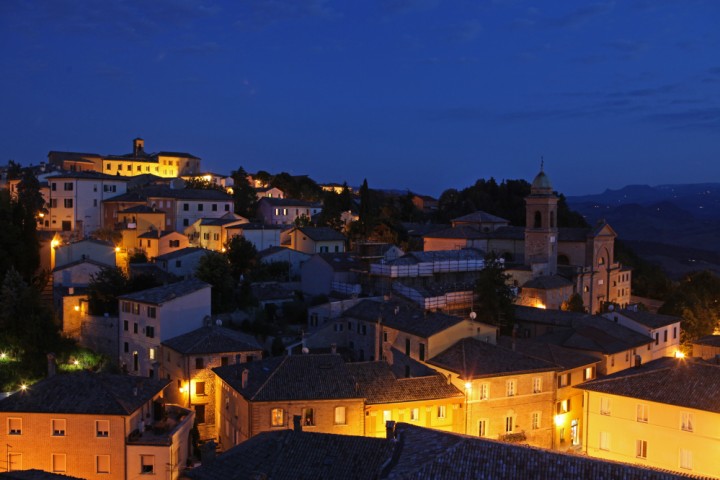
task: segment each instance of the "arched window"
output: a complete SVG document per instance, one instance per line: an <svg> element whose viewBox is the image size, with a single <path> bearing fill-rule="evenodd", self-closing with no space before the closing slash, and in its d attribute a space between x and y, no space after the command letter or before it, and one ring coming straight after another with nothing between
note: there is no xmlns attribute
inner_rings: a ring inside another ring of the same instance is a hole
<svg viewBox="0 0 720 480"><path fill-rule="evenodd" d="M536 211L534 215L534 228L541 228L542 220L540 211Z"/></svg>

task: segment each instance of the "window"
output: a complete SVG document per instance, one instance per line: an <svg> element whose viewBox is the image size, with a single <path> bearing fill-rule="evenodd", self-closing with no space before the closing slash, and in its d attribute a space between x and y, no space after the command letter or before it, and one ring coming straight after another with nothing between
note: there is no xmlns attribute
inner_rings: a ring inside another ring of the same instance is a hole
<svg viewBox="0 0 720 480"><path fill-rule="evenodd" d="M189 205L188 203L184 203L183 206L183 211L189 211Z"/></svg>
<svg viewBox="0 0 720 480"><path fill-rule="evenodd" d="M50 202L50 208L57 208L57 199L51 199Z"/></svg>
<svg viewBox="0 0 720 480"><path fill-rule="evenodd" d="M141 474L154 474L155 455L141 455Z"/></svg>
<svg viewBox="0 0 720 480"><path fill-rule="evenodd" d="M22 435L22 418L14 418L10 417L12 418L8 418L8 435Z"/></svg>
<svg viewBox="0 0 720 480"><path fill-rule="evenodd" d="M209 232L204 232L203 235L203 239L205 240L209 240L210 236Z"/></svg>
<svg viewBox="0 0 720 480"><path fill-rule="evenodd" d="M647 423L648 419L648 405L644 404L638 404L637 407L637 421L640 422Z"/></svg>
<svg viewBox="0 0 720 480"><path fill-rule="evenodd" d="M203 369L204 367L204 358L202 357L197 357L195 360L195 368L198 369Z"/></svg>
<svg viewBox="0 0 720 480"><path fill-rule="evenodd" d="M489 397L489 384L487 383L484 383L480 384L479 394L480 400L487 400Z"/></svg>
<svg viewBox="0 0 720 480"><path fill-rule="evenodd" d="M655 345L658 345L659 343L659 332L656 332L655 335Z"/></svg>
<svg viewBox="0 0 720 480"><path fill-rule="evenodd" d="M68 198L64 199L64 207L67 208L72 208L73 206L73 199L71 198Z"/></svg>
<svg viewBox="0 0 720 480"><path fill-rule="evenodd" d="M315 425L314 416L314 409L312 408L303 408L302 411L302 425L307 426L313 426Z"/></svg>
<svg viewBox="0 0 720 480"><path fill-rule="evenodd" d="M72 182L65 182L64 185L64 191L73 191L74 187L74 186Z"/></svg>
<svg viewBox="0 0 720 480"><path fill-rule="evenodd" d="M446 406L444 405L439 405L437 408L437 416L439 419L443 419L446 418Z"/></svg>
<svg viewBox="0 0 720 480"><path fill-rule="evenodd" d="M411 339L407 338L405 340L405 354L409 356L410 354L410 340Z"/></svg>
<svg viewBox="0 0 720 480"><path fill-rule="evenodd" d="M478 436L481 437L486 437L487 435L487 430L488 420L484 419L482 419L478 421Z"/></svg>
<svg viewBox="0 0 720 480"><path fill-rule="evenodd" d="M108 437L109 435L109 426L110 428L109 420L98 420L94 423L96 423L96 437Z"/></svg>
<svg viewBox="0 0 720 480"><path fill-rule="evenodd" d="M692 432L694 431L693 422L693 414L689 412L681 412L681 428L683 431Z"/></svg>
<svg viewBox="0 0 720 480"><path fill-rule="evenodd" d="M643 440L636 440L636 457L646 459L647 457L647 441Z"/></svg>
<svg viewBox="0 0 720 480"><path fill-rule="evenodd" d="M96 473L100 474L103 473L110 473L110 455L96 455Z"/></svg>
<svg viewBox="0 0 720 480"><path fill-rule="evenodd" d="M668 330L666 330L668 329L664 330L664 340L663 340L666 344L668 340Z"/></svg>
<svg viewBox="0 0 720 480"><path fill-rule="evenodd" d="M419 343L419 359L420 361L424 361L425 359L425 344L423 343Z"/></svg>
<svg viewBox="0 0 720 480"><path fill-rule="evenodd" d="M556 407L556 413L559 414L567 413L570 409L570 399L567 399L557 402Z"/></svg>
<svg viewBox="0 0 720 480"><path fill-rule="evenodd" d="M685 449L680 449L680 468L687 469L693 469L692 460L692 451Z"/></svg>
<svg viewBox="0 0 720 480"><path fill-rule="evenodd" d="M57 189L57 185L56 183L52 183L51 185L51 189L52 191L56 191Z"/></svg>
<svg viewBox="0 0 720 480"><path fill-rule="evenodd" d="M202 396L206 394L205 389L205 382L200 381L196 381L198 382L195 382L195 394L199 396Z"/></svg>
<svg viewBox="0 0 720 480"><path fill-rule="evenodd" d="M52 435L55 436L65 436L66 426L66 419L51 419Z"/></svg>
<svg viewBox="0 0 720 480"><path fill-rule="evenodd" d="M155 348L149 348L148 351L149 360L155 360L155 356L156 356L155 352L156 352ZM151 375L150 375L151 377L153 376Z"/></svg>
<svg viewBox="0 0 720 480"><path fill-rule="evenodd" d="M345 425L346 423L346 407L343 406L339 406L334 408L334 424L337 425Z"/></svg>
<svg viewBox="0 0 720 480"><path fill-rule="evenodd" d="M215 241L219 241L219 235L218 233L214 233L213 236L213 240Z"/></svg>
<svg viewBox="0 0 720 480"><path fill-rule="evenodd" d="M126 320L124 320L123 327L124 331L129 331L129 322ZM124 305L128 302L123 302L123 309L124 307ZM124 311L126 310L122 310Z"/></svg>
<svg viewBox="0 0 720 480"><path fill-rule="evenodd" d="M601 397L600 402L600 414L603 415L610 415L611 411L610 404L610 399L606 397Z"/></svg>
<svg viewBox="0 0 720 480"><path fill-rule="evenodd" d="M610 450L610 433L608 432L600 432L600 436L599 449L607 451Z"/></svg>
<svg viewBox="0 0 720 480"><path fill-rule="evenodd" d="M383 413L383 424L385 424L389 421L392 420L392 414L391 410L384 410Z"/></svg>
<svg viewBox="0 0 720 480"><path fill-rule="evenodd" d="M531 427L534 431L535 430L539 429L541 425L541 412L532 412L531 417Z"/></svg>
<svg viewBox="0 0 720 480"><path fill-rule="evenodd" d="M229 363L229 357L225 356L222 356L221 359L221 366L227 366Z"/></svg>
<svg viewBox="0 0 720 480"><path fill-rule="evenodd" d="M52 472L57 473L62 473L66 472L66 454L52 454L51 461Z"/></svg>
<svg viewBox="0 0 720 480"><path fill-rule="evenodd" d="M541 393L542 391L542 378L540 377L534 377L533 380L533 393Z"/></svg>
<svg viewBox="0 0 720 480"><path fill-rule="evenodd" d="M133 303L132 306L132 313L136 315L139 315L140 313L140 304L136 303ZM137 333L137 331L134 332Z"/></svg>
<svg viewBox="0 0 720 480"><path fill-rule="evenodd" d="M225 204L224 206L224 210L226 211L230 211L230 206L229 204Z"/></svg>
<svg viewBox="0 0 720 480"><path fill-rule="evenodd" d="M410 410L410 420L413 421L418 421L419 419L419 408L414 408Z"/></svg>
<svg viewBox="0 0 720 480"><path fill-rule="evenodd" d="M590 380L594 378L595 376L595 367L588 367L584 369L584 373L583 378L585 380Z"/></svg>
<svg viewBox="0 0 720 480"><path fill-rule="evenodd" d="M145 328L146 336L146 337L150 338L154 338L154 326L148 326Z"/></svg>
<svg viewBox="0 0 720 480"><path fill-rule="evenodd" d="M280 426L284 426L284 410L280 408L276 408L271 410L271 426L276 427Z"/></svg>
<svg viewBox="0 0 720 480"><path fill-rule="evenodd" d="M138 333L138 323L136 322L134 322L133 329L133 333L136 334Z"/></svg>
<svg viewBox="0 0 720 480"><path fill-rule="evenodd" d="M150 318L156 318L156 307L147 306L147 316Z"/></svg>
<svg viewBox="0 0 720 480"><path fill-rule="evenodd" d="M514 416L510 415L509 415L505 417L505 433L513 433L514 429Z"/></svg>
<svg viewBox="0 0 720 480"><path fill-rule="evenodd" d="M22 453L16 453L8 452L8 471L15 471L22 470Z"/></svg>
<svg viewBox="0 0 720 480"><path fill-rule="evenodd" d="M129 344L128 342L124 342L124 353L129 353Z"/></svg>
<svg viewBox="0 0 720 480"><path fill-rule="evenodd" d="M571 380L571 376L570 373L564 373L558 376L558 388L561 388L569 385Z"/></svg>
<svg viewBox="0 0 720 480"><path fill-rule="evenodd" d="M175 248L179 247L180 241L178 240L170 240L169 243L169 247L171 248Z"/></svg>
<svg viewBox="0 0 720 480"><path fill-rule="evenodd" d="M200 202L197 206L197 210L199 211L203 211L204 205L201 203Z"/></svg>
<svg viewBox="0 0 720 480"><path fill-rule="evenodd" d="M189 226L189 219L185 218L184 220L183 218L183 226Z"/></svg>
<svg viewBox="0 0 720 480"><path fill-rule="evenodd" d="M514 380L510 380L506 381L506 394L508 397L517 395L517 381L513 379Z"/></svg>

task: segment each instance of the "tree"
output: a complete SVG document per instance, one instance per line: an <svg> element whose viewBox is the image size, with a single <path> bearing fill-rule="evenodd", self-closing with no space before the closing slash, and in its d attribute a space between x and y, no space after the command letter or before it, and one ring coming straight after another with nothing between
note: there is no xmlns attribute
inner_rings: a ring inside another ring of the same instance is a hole
<svg viewBox="0 0 720 480"><path fill-rule="evenodd" d="M664 314L682 317L682 342L688 342L712 333L720 324L720 278L708 271L688 273L680 280L658 312Z"/></svg>
<svg viewBox="0 0 720 480"><path fill-rule="evenodd" d="M500 326L508 326L513 316L513 307L516 295L514 291L508 283L510 276L505 272L504 265L495 254L490 254L485 257L485 267L479 273L475 288L476 299L476 312L479 318L492 324Z"/></svg>
<svg viewBox="0 0 720 480"><path fill-rule="evenodd" d="M212 313L221 313L231 311L236 308L236 303L234 297L236 282L233 280L230 263L225 255L220 253L210 251L201 258L196 269L195 276L199 279L204 281L212 285L211 306Z"/></svg>
<svg viewBox="0 0 720 480"><path fill-rule="evenodd" d="M107 267L102 269L96 274L92 275L88 288L88 302L89 314L98 316L107 313L112 316L118 316L118 304L117 297L129 292L128 283L128 278L120 268L114 267Z"/></svg>
<svg viewBox="0 0 720 480"><path fill-rule="evenodd" d="M247 173L241 165L237 170L232 171L231 176L233 179L233 192L234 210L237 214L247 218L253 218L256 216L257 202L257 194L255 190L249 183Z"/></svg>
<svg viewBox="0 0 720 480"><path fill-rule="evenodd" d="M582 297L579 293L573 293L566 301L562 302L560 310L583 313L585 312L585 308Z"/></svg>
<svg viewBox="0 0 720 480"><path fill-rule="evenodd" d="M148 258L146 252L142 250L135 250L133 254L129 257L128 261L132 264L137 263L148 263Z"/></svg>
<svg viewBox="0 0 720 480"><path fill-rule="evenodd" d="M257 262L257 251L253 243L241 236L235 236L227 243L225 255L229 261L231 276L236 283L240 281L241 277L246 276L253 269Z"/></svg>

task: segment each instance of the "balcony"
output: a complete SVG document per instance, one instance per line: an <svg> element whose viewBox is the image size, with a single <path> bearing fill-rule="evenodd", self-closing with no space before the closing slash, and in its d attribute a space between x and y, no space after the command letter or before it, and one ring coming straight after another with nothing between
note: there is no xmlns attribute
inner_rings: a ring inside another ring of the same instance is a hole
<svg viewBox="0 0 720 480"><path fill-rule="evenodd" d="M186 435L193 426L194 418L194 411L175 405L165 405L165 418L148 425L143 424L142 427L134 430L128 435L127 444L132 445L158 445L156 446L171 445L173 442L173 437L182 430L187 430L181 434Z"/></svg>

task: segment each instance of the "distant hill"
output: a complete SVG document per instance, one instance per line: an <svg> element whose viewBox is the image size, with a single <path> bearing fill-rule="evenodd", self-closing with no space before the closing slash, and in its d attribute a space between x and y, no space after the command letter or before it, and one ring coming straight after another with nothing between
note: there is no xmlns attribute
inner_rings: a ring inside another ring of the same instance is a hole
<svg viewBox="0 0 720 480"><path fill-rule="evenodd" d="M584 216L591 225L604 218L616 231L621 239L629 241L639 255L662 265L669 275L676 277L688 271L708 269L720 272L720 184L716 183L650 186L646 185L630 185L618 190L607 190L601 194L567 197L568 206Z"/></svg>

